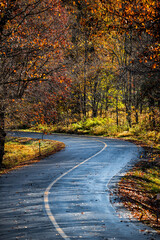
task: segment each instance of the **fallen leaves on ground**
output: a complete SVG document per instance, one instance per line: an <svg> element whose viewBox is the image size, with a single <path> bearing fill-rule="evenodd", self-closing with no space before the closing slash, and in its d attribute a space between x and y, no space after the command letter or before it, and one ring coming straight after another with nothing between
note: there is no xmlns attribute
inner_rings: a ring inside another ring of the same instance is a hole
<svg viewBox="0 0 160 240"><path fill-rule="evenodd" d="M119 184L119 194L122 200L125 207L129 209L134 217L143 222L147 224L155 229L160 233L160 202L157 198L157 196L160 192L160 153L156 150L147 150L146 156L131 170L122 178ZM159 218L157 223L157 213L159 214Z"/></svg>

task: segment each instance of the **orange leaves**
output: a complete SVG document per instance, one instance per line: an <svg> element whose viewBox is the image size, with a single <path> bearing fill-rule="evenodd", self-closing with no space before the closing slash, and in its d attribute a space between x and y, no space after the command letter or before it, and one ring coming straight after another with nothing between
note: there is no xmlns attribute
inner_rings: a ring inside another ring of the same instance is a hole
<svg viewBox="0 0 160 240"><path fill-rule="evenodd" d="M157 9L156 11L158 5L157 5L156 1L152 1L144 0L143 2L141 1L137 2L133 1L121 1L117 3L117 5L120 11L118 14L118 15L120 18L121 23L127 27L127 25L132 25L132 28L139 29L147 29L148 27L148 21L154 21L154 18L155 20L157 13Z"/></svg>
<svg viewBox="0 0 160 240"><path fill-rule="evenodd" d="M53 69L58 67L62 62L64 55L64 50L69 38L66 28L68 18L66 10L61 6L60 1L49 0L47 1L38 1L32 0L24 1L20 1L19 5L17 6L18 1L10 1L2 0L0 3L0 20L3 18L6 12L10 13L2 24L1 29L2 33L1 40L1 54L4 68L1 72L10 72L4 80L5 84L10 84L8 88L9 90L6 97L14 96L18 88L14 87L19 85L19 93L24 91L27 86L33 85L34 81L43 81L45 79L51 79L53 76ZM53 15L55 11L57 15ZM65 72L64 68L62 72Z"/></svg>
<svg viewBox="0 0 160 240"><path fill-rule="evenodd" d="M152 65L152 69L157 69L155 68L159 65L155 63Z"/></svg>

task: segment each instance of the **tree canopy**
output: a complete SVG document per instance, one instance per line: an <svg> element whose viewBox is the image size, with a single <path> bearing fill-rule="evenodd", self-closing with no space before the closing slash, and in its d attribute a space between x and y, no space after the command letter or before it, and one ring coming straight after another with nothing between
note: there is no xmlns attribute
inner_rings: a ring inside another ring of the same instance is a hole
<svg viewBox="0 0 160 240"><path fill-rule="evenodd" d="M52 123L76 121L87 117L106 116L109 110L115 111L116 115L115 125L119 126L119 111L124 110L127 122L131 128L134 119L136 124L144 108L150 115L152 129L159 125L155 117L159 112L160 95L159 44L160 10L158 1L150 0L93 0L72 1L58 0L2 0L0 4L0 116L0 141L1 162L4 152L4 144L6 119L8 125L16 121L21 125L29 125L39 123L54 124Z"/></svg>

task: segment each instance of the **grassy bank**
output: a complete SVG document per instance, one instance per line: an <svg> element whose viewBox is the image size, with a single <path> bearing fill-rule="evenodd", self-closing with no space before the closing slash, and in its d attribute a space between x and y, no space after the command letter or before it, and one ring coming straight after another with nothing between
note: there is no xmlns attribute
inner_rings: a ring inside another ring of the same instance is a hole
<svg viewBox="0 0 160 240"><path fill-rule="evenodd" d="M5 153L3 161L3 164L0 170L0 174L2 174L14 169L33 163L38 161L46 156L48 156L60 150L65 147L64 143L59 142L55 141L46 140L42 140L27 138L22 138L8 137L6 138L5 149Z"/></svg>
<svg viewBox="0 0 160 240"><path fill-rule="evenodd" d="M145 157L141 159L141 161L134 166L134 168L129 171L121 180L119 184L119 194L124 204L131 212L134 217L148 225L154 228L160 233L160 200L157 199L160 192L160 152L155 149L152 150L148 148L146 152L147 153Z"/></svg>

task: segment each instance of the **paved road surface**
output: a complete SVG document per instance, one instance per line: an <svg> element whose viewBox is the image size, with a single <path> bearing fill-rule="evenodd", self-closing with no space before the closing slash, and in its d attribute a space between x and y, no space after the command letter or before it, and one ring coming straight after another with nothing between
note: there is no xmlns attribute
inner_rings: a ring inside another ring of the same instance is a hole
<svg viewBox="0 0 160 240"><path fill-rule="evenodd" d="M52 139L64 142L67 146L64 150L44 159L37 163L12 172L0 178L0 239L5 240L20 239L27 240L31 239L36 240L73 240L87 239L90 240L131 240L160 239L159 235L140 223L132 222L128 219L119 217L119 214L110 202L109 195L110 192L107 185L114 175L116 175L129 161L138 157L140 150L137 146L128 142L118 140L101 138L63 135L46 135L45 139ZM18 133L19 136L41 137L41 134L25 133Z"/></svg>

